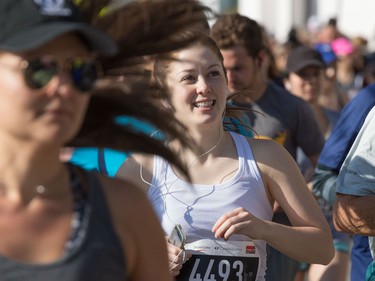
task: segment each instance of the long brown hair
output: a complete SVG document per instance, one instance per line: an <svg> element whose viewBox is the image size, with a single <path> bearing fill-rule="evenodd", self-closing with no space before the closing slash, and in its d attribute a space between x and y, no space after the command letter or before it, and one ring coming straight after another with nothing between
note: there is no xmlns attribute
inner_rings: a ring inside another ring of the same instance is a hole
<svg viewBox="0 0 375 281"><path fill-rule="evenodd" d="M116 120L120 116L130 116L146 122L161 130L167 137L178 138L183 144L191 147L193 143L185 133L184 127L174 117L172 113L162 109L155 98L169 98L164 90L151 82L149 73L144 71L145 57L170 51L188 44L195 40L195 36L177 42L172 37L177 33L190 28L194 24L200 24L205 25L207 21L206 14L210 9L202 5L197 1L176 0L172 1L136 1L100 16L106 9L110 11L109 1L101 0L81 1L80 5L88 21L111 34L118 44L120 50L117 56L110 58L101 58L104 73L105 83L93 93L82 129L76 137L69 145L79 147L87 146L112 148L117 150L147 153L160 155L184 171L184 166L174 152L170 150L164 141L152 138L148 134L133 130L131 127L118 124ZM117 77L125 75L126 82L119 81ZM130 68L135 75L127 76Z"/></svg>

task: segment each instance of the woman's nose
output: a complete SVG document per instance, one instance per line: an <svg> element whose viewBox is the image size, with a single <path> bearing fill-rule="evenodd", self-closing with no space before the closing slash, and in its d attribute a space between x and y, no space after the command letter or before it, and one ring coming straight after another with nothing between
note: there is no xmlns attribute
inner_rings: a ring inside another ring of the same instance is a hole
<svg viewBox="0 0 375 281"><path fill-rule="evenodd" d="M200 78L199 80L198 78L197 87L197 93L200 94L204 94L208 93L209 89L209 86L207 82L204 78Z"/></svg>

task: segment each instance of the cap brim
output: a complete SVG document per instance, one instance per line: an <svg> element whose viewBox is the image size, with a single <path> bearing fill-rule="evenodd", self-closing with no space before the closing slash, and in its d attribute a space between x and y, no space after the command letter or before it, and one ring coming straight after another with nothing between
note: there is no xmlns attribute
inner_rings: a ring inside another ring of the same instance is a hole
<svg viewBox="0 0 375 281"><path fill-rule="evenodd" d="M118 49L116 44L109 35L97 29L95 29L83 23L55 22L56 23L45 24L38 26L34 26L28 29L26 28L21 32L17 32L15 35L11 36L0 44L0 49L13 51L16 52L23 52L37 48L50 41L66 33L72 32L76 32L82 36L91 50L96 51L102 55L112 55L116 54Z"/></svg>
<svg viewBox="0 0 375 281"><path fill-rule="evenodd" d="M308 60L301 62L299 65L292 68L287 69L287 72L290 73L296 73L307 67L312 66L321 67L319 68L324 68L325 65L321 62L314 60Z"/></svg>

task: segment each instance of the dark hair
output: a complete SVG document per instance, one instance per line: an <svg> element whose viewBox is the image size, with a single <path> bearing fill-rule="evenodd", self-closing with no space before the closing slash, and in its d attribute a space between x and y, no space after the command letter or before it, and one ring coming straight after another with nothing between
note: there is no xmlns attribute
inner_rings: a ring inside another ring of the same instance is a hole
<svg viewBox="0 0 375 281"><path fill-rule="evenodd" d="M269 36L266 29L263 25L259 25L261 29L262 35L263 45L263 49L266 55L269 59L269 66L267 70L267 74L270 79L276 79L280 78L281 74L277 68L275 59L275 55L272 49L272 47L270 43Z"/></svg>
<svg viewBox="0 0 375 281"><path fill-rule="evenodd" d="M291 27L291 28L288 33L286 42L284 44L290 48L291 49L297 48L299 46L303 45L299 37L298 30L295 26Z"/></svg>
<svg viewBox="0 0 375 281"><path fill-rule="evenodd" d="M333 18L329 18L327 25L335 27L337 27L337 18L335 17L331 17Z"/></svg>
<svg viewBox="0 0 375 281"><path fill-rule="evenodd" d="M94 92L81 130L75 138L69 145L80 147L86 146L105 147L126 151L140 152L160 155L182 170L186 170L174 152L170 150L163 141L153 138L146 134L134 130L130 127L118 124L116 121L119 116L131 116L155 126L169 137L180 139L183 144L192 147L193 143L185 133L184 127L174 118L173 114L162 109L154 98L168 98L167 94L162 89L151 83L149 76L145 75L142 57L170 51L189 44L193 38L173 44L172 36L178 32L187 29L194 23L204 22L206 18L201 16L210 9L194 1L177 0L173 1L135 1L125 6L120 7L99 17L103 11L110 10L109 1L93 0L95 1L82 1L81 7L86 18L100 28L108 32L117 41L120 51L118 55L109 59L101 58L106 82L104 86L100 87ZM126 83L117 81L117 77L128 73L129 69L137 69L134 76L126 79Z"/></svg>
<svg viewBox="0 0 375 281"><path fill-rule="evenodd" d="M216 42L220 49L228 49L240 45L244 46L247 51L249 56L256 57L262 49L264 49L263 37L261 28L256 21L236 13L235 14L223 15L219 17L211 29L211 36Z"/></svg>

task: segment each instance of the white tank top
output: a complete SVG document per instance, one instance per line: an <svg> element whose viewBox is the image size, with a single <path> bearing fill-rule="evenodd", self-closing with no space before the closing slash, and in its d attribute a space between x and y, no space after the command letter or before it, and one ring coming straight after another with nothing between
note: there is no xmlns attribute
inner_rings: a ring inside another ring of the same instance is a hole
<svg viewBox="0 0 375 281"><path fill-rule="evenodd" d="M149 189L148 196L160 220L166 235L170 233L175 224L180 224L187 238L188 243L207 238L211 239L215 239L214 234L211 230L214 224L223 214L239 207L242 207L260 219L270 221L272 217L272 207L269 202L259 170L253 156L249 143L245 137L236 133L230 132L236 146L239 163L239 167L235 176L225 182L211 185L192 184L182 180L175 174L169 163L159 156L155 156L154 161L154 168L152 181ZM266 265L266 242L262 240L254 240L253 242L258 250L260 257L260 265L257 280L264 280ZM241 235L234 235L228 240L237 241L251 241L247 236Z"/></svg>

